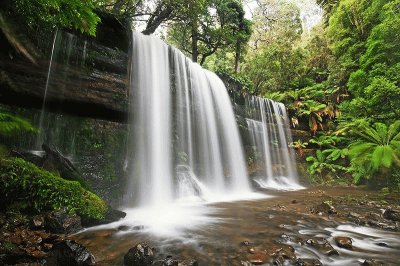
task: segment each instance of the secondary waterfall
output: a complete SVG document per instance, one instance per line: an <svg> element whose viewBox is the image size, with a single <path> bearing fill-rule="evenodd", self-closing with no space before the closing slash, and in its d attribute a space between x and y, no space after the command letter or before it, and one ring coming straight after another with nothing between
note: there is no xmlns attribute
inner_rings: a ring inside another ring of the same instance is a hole
<svg viewBox="0 0 400 266"><path fill-rule="evenodd" d="M73 83L69 80L73 75L77 76L76 72L83 70L87 54L87 42L70 33L56 29L52 43L49 64L43 94L43 101L37 125L39 132L31 148L36 150L40 150L43 143L49 144L61 149L61 151L71 157L74 151L74 145L75 133L71 136L67 137L65 133L71 125L69 120L67 123L65 117L61 114L52 113L47 110L48 99L55 94L59 94L64 92L59 88ZM74 80L74 86L80 87L83 91L79 78ZM67 148L65 142L71 143Z"/></svg>
<svg viewBox="0 0 400 266"><path fill-rule="evenodd" d="M250 140L259 158L263 163L265 171L265 177L259 178L255 180L261 187L272 189L298 189L302 187L298 183L297 171L295 161L294 150L288 146L292 141L289 121L286 109L282 103L274 102L273 100L251 96L248 96L245 101L246 113L246 119Z"/></svg>
<svg viewBox="0 0 400 266"><path fill-rule="evenodd" d="M128 187L127 205L151 206L166 204L179 198L197 196L206 199L229 194L238 194L250 192L250 188L241 141L229 96L223 82L213 73L192 62L179 51L167 45L156 37L133 33L132 58L130 73L131 95L130 148L131 172Z"/></svg>

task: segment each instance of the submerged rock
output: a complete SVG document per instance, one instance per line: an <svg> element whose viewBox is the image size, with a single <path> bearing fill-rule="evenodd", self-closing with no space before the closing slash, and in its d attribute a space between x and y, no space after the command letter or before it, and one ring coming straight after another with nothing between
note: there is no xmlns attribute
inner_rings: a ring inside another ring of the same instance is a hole
<svg viewBox="0 0 400 266"><path fill-rule="evenodd" d="M244 240L246 241L243 241L239 244L242 246L250 246L251 245L250 241Z"/></svg>
<svg viewBox="0 0 400 266"><path fill-rule="evenodd" d="M333 248L332 246L326 239L322 238L310 238L312 239L308 239L302 244L305 244L309 246L311 246L316 249L321 253L328 256L337 255L339 255L338 251Z"/></svg>
<svg viewBox="0 0 400 266"><path fill-rule="evenodd" d="M82 266L95 265L95 259L93 255L88 251L88 249L83 246L72 240L64 240L54 245L54 246L47 259L48 265L71 266Z"/></svg>
<svg viewBox="0 0 400 266"><path fill-rule="evenodd" d="M294 265L299 266L323 266L323 264L317 259L306 259L300 258L296 260L296 264Z"/></svg>
<svg viewBox="0 0 400 266"><path fill-rule="evenodd" d="M288 245L272 245L266 249L252 248L248 250L248 253L246 263L250 263L252 265L262 265L266 264L279 265L285 265L288 263L293 263L296 259L295 250L292 246Z"/></svg>
<svg viewBox="0 0 400 266"><path fill-rule="evenodd" d="M260 265L268 263L268 262L272 259L263 252L258 252L251 254L247 256L248 261L252 264L255 265Z"/></svg>
<svg viewBox="0 0 400 266"><path fill-rule="evenodd" d="M192 259L188 259L183 261L182 260L179 264L178 262L178 266L199 266L198 262L196 260Z"/></svg>
<svg viewBox="0 0 400 266"><path fill-rule="evenodd" d="M61 211L50 212L45 215L44 220L45 229L53 233L66 234L74 233L82 229L81 219L79 216L75 215L76 214L72 215L67 214L65 210L61 210Z"/></svg>
<svg viewBox="0 0 400 266"><path fill-rule="evenodd" d="M153 264L154 259L154 255L153 248L151 247L146 243L139 243L134 247L130 249L124 257L124 265L127 266L149 266Z"/></svg>
<svg viewBox="0 0 400 266"><path fill-rule="evenodd" d="M338 236L339 237L335 237L334 239L337 245L342 248L348 249L352 249L352 239L350 237L346 237Z"/></svg>
<svg viewBox="0 0 400 266"><path fill-rule="evenodd" d="M361 263L362 266L383 266L384 264L380 262L376 261L372 259L368 259Z"/></svg>
<svg viewBox="0 0 400 266"><path fill-rule="evenodd" d="M286 260L294 260L296 259L295 250L292 246L288 245L285 245L283 246L274 253Z"/></svg>

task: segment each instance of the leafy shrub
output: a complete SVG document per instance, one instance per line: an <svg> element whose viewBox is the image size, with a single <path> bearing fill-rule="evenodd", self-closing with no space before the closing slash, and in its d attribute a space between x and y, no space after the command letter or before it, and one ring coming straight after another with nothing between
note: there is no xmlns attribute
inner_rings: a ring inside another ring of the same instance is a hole
<svg viewBox="0 0 400 266"><path fill-rule="evenodd" d="M82 33L86 33L90 35L95 35L96 31L96 25L100 22L100 18L94 13L95 6L92 0L16 0L14 1L10 1L9 8L11 12L17 14L29 27L36 28L47 27L45 28L58 27L80 30Z"/></svg>
<svg viewBox="0 0 400 266"><path fill-rule="evenodd" d="M354 176L356 183L364 178L369 179L376 175L386 178L386 183L389 184L396 169L400 168L400 119L389 126L382 123L376 123L372 126L364 123L352 129L352 133L358 137L355 141L352 142L349 149L349 153L353 167L356 169Z"/></svg>
<svg viewBox="0 0 400 266"><path fill-rule="evenodd" d="M80 215L83 220L99 220L103 219L108 209L104 201L94 194L84 189L78 182L65 180L58 176L46 171L42 170L30 163L18 158L0 159L0 192L3 197L0 206L3 209L9 206L20 206L22 209L33 212L39 212L51 210L59 210L64 208L70 213L76 213Z"/></svg>
<svg viewBox="0 0 400 266"><path fill-rule="evenodd" d="M328 178L332 176L341 181L343 176L350 170L347 167L343 166L336 161L339 159L345 157L346 151L338 149L329 149L322 151L317 149L316 156L310 156L305 159L310 163L308 168L308 172L312 180L312 181L321 183L322 182L328 182L333 181ZM341 156L336 153L343 154Z"/></svg>

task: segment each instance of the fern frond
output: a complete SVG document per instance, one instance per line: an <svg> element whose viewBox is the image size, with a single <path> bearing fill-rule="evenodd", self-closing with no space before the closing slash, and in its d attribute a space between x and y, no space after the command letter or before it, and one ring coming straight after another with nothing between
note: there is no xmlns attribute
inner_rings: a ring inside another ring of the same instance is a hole
<svg viewBox="0 0 400 266"><path fill-rule="evenodd" d="M400 120L398 120L389 126L389 127L387 135L388 135L388 141L395 140L400 140Z"/></svg>
<svg viewBox="0 0 400 266"><path fill-rule="evenodd" d="M380 138L381 144L386 144L388 140L387 141L388 136L388 132L387 127L385 124L381 123L374 123L375 131L377 134L377 136L375 136Z"/></svg>

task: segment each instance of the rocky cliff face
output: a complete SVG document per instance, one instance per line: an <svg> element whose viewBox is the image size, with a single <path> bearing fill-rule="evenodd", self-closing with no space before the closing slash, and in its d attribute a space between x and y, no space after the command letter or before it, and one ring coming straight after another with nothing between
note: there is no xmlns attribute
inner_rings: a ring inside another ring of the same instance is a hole
<svg viewBox="0 0 400 266"><path fill-rule="evenodd" d="M51 61L51 49L46 52L41 51L41 47L36 47L23 31L11 19L0 15L0 102L5 104L28 108L42 108L47 79L49 77L46 101L46 110L69 113L75 115L99 118L121 122L126 121L127 93L127 73L128 57L127 48L129 44L128 35L122 26L110 18L104 19L108 24L99 27L98 37L94 39L66 32L58 31L55 39L49 37L47 42L54 41L53 61ZM52 64L49 75L49 65L50 61ZM55 32L49 34L55 37ZM45 45L51 48L53 44ZM112 39L116 40L113 44Z"/></svg>

